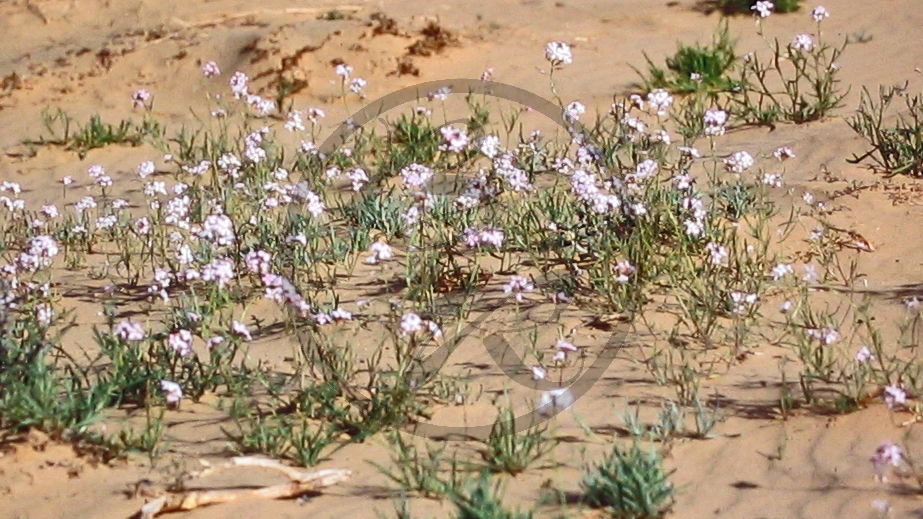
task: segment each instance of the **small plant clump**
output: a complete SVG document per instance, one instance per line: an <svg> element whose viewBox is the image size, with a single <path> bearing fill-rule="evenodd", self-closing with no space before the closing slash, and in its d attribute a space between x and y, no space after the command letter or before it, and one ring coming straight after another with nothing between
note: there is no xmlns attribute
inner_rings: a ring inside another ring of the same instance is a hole
<svg viewBox="0 0 923 519"><path fill-rule="evenodd" d="M661 88L678 93L687 93L703 91L712 92L724 92L733 90L739 86L731 79L730 74L738 60L736 53L736 42L731 39L727 23L721 22L714 34L710 45L695 44L690 46L679 43L677 51L674 55L666 59L666 69L662 69L653 63L649 56L645 53L648 66L648 76L644 79L646 90Z"/></svg>
<svg viewBox="0 0 923 519"><path fill-rule="evenodd" d="M581 485L584 493L584 501L592 507L605 509L612 517L620 519L656 519L664 516L672 507L674 495L674 486L668 481L669 473L664 470L662 457L653 450L643 451L636 442L628 450L615 445L608 457L597 465L586 467Z"/></svg>
<svg viewBox="0 0 923 519"><path fill-rule="evenodd" d="M856 114L848 120L850 127L868 142L870 149L861 155L852 157L851 162L856 163L869 159L875 167L889 176L903 174L916 177L923 176L923 94L910 95L905 84L903 87L891 86L881 86L875 98L867 89L863 89ZM897 97L903 98L903 108L896 116L893 123L886 123L888 110Z"/></svg>
<svg viewBox="0 0 923 519"><path fill-rule="evenodd" d="M503 507L499 484L493 483L487 474L483 474L477 479L469 480L461 490L453 496L452 500L456 507L455 519L532 519L533 514L529 512L511 511Z"/></svg>

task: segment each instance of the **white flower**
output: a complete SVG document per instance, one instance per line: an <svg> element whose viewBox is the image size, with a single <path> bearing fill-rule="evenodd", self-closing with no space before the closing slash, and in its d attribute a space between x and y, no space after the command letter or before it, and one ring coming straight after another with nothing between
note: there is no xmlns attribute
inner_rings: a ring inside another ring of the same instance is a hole
<svg viewBox="0 0 923 519"><path fill-rule="evenodd" d="M36 314L36 319L41 325L48 326L54 318L55 313L52 307L46 303L41 303L37 305L35 310Z"/></svg>
<svg viewBox="0 0 923 519"><path fill-rule="evenodd" d="M170 334L167 339L167 343L168 347L183 356L185 356L192 352L192 333L188 330L182 329Z"/></svg>
<svg viewBox="0 0 923 519"><path fill-rule="evenodd" d="M368 264L376 264L381 261L392 259L394 255L393 250L387 243L379 241L371 244L369 251L373 254L364 261Z"/></svg>
<svg viewBox="0 0 923 519"><path fill-rule="evenodd" d="M710 253L711 259L711 263L714 265L721 265L729 258L729 250L724 246L710 241L706 246L706 250Z"/></svg>
<svg viewBox="0 0 923 519"><path fill-rule="evenodd" d="M223 214L211 214L203 221L201 232L197 233L199 238L213 242L216 246L229 246L233 244L235 239L234 224L232 220L227 216Z"/></svg>
<svg viewBox="0 0 923 519"><path fill-rule="evenodd" d="M133 106L136 108L144 108L153 96L145 89L139 89L133 93L132 98Z"/></svg>
<svg viewBox="0 0 923 519"><path fill-rule="evenodd" d="M572 343L563 339L559 339L556 343L555 347L559 350L566 352L575 352L579 349Z"/></svg>
<svg viewBox="0 0 923 519"><path fill-rule="evenodd" d="M21 193L21 186L19 183L7 181L3 181L0 185L0 192L5 192L10 191L14 194L17 195ZM94 166L100 168L100 166Z"/></svg>
<svg viewBox="0 0 923 519"><path fill-rule="evenodd" d="M580 116L586 112L586 109L584 105L578 101L573 101L565 107L564 114L565 118L570 121L575 121L579 120Z"/></svg>
<svg viewBox="0 0 923 519"><path fill-rule="evenodd" d="M545 50L545 58L552 63L552 65L568 64L572 63L572 52L570 46L564 42L556 41L547 43Z"/></svg>
<svg viewBox="0 0 923 519"><path fill-rule="evenodd" d="M688 219L683 222L685 227L685 232L688 236L693 237L697 237L701 235L704 230L704 226L703 222L699 220L694 220Z"/></svg>
<svg viewBox="0 0 923 519"><path fill-rule="evenodd" d="M757 15L762 18L769 17L772 13L774 6L773 2L769 1L760 0L755 3L750 9Z"/></svg>
<svg viewBox="0 0 923 519"><path fill-rule="evenodd" d="M651 138L650 136L652 142L660 142L668 146L672 142L669 133L664 130L656 130L651 133Z"/></svg>
<svg viewBox="0 0 923 519"><path fill-rule="evenodd" d="M771 273L773 281L777 281L788 275L795 273L793 267L789 264L780 263L773 268Z"/></svg>
<svg viewBox="0 0 923 519"><path fill-rule="evenodd" d="M464 129L459 129L452 126L445 126L439 129L444 141L439 147L440 150L458 153L464 151L468 144L468 137Z"/></svg>
<svg viewBox="0 0 923 519"><path fill-rule="evenodd" d="M335 68L335 74L341 77L344 81L348 79L353 69L352 67L346 64L338 64Z"/></svg>
<svg viewBox="0 0 923 519"><path fill-rule="evenodd" d="M523 302L523 293L532 292L535 288L529 279L523 276L512 275L508 283L504 285L503 289L505 294L513 294L517 302Z"/></svg>
<svg viewBox="0 0 923 519"><path fill-rule="evenodd" d="M573 394L569 390L569 388L561 388L545 392L543 392L536 407L539 414L554 414L555 410L559 409L563 410L569 408L575 401Z"/></svg>
<svg viewBox="0 0 923 519"><path fill-rule="evenodd" d="M808 52L812 50L814 45L813 38L808 34L801 34L794 37L791 46L794 49L803 51Z"/></svg>
<svg viewBox="0 0 923 519"><path fill-rule="evenodd" d="M59 212L58 208L54 205L43 205L41 211L42 213L49 218L55 218L59 216Z"/></svg>
<svg viewBox="0 0 923 519"><path fill-rule="evenodd" d="M828 18L830 15L827 9L823 6L818 6L811 10L811 16L815 22L820 23L823 19Z"/></svg>
<svg viewBox="0 0 923 519"><path fill-rule="evenodd" d="M803 265L804 274L801 280L808 283L815 282L818 278L817 268L816 265L810 264Z"/></svg>
<svg viewBox="0 0 923 519"><path fill-rule="evenodd" d="M904 390L896 386L887 386L884 390L884 395L886 403L889 408L893 408L897 406L905 404L907 396Z"/></svg>
<svg viewBox="0 0 923 519"><path fill-rule="evenodd" d="M89 209L98 207L95 199L91 196L87 196L78 201L75 205L75 209L79 212L84 212Z"/></svg>
<svg viewBox="0 0 923 519"><path fill-rule="evenodd" d="M427 97L430 100L434 100L443 101L447 100L448 95L452 92L451 88L447 86L443 86L434 91L429 93Z"/></svg>
<svg viewBox="0 0 923 519"><path fill-rule="evenodd" d="M790 158L794 158L796 155L790 147L781 147L773 152L773 156L778 160L783 161Z"/></svg>
<svg viewBox="0 0 923 519"><path fill-rule="evenodd" d="M330 312L330 316L333 320L338 321L342 321L351 320L353 317L352 313L344 309L338 307Z"/></svg>
<svg viewBox="0 0 923 519"><path fill-rule="evenodd" d="M667 90L661 89L656 89L647 94L647 102L652 110L656 111L657 115L662 116L666 114L673 102L673 98Z"/></svg>
<svg viewBox="0 0 923 519"><path fill-rule="evenodd" d="M752 156L746 151L738 151L723 160L726 170L733 173L742 173L744 172L754 165L755 162Z"/></svg>
<svg viewBox="0 0 923 519"><path fill-rule="evenodd" d="M277 107L276 102L272 100L263 98L259 96L252 95L247 97L248 104L254 108L259 116L265 116L271 114L276 111Z"/></svg>
<svg viewBox="0 0 923 519"><path fill-rule="evenodd" d="M128 320L124 320L114 327L115 335L126 341L142 341L146 336L145 330L141 324Z"/></svg>
<svg viewBox="0 0 923 519"><path fill-rule="evenodd" d="M827 327L820 329L810 329L806 331L806 335L820 341L823 345L828 346L840 341L840 334L833 328Z"/></svg>
<svg viewBox="0 0 923 519"><path fill-rule="evenodd" d="M402 177L405 188L416 189L420 189L433 178L434 173L432 169L423 165L414 163L403 168L400 173Z"/></svg>
<svg viewBox="0 0 923 519"><path fill-rule="evenodd" d="M248 341L252 341L252 337L248 328L245 324L235 320L232 321L231 329L234 333Z"/></svg>
<svg viewBox="0 0 923 519"><path fill-rule="evenodd" d="M772 173L766 173L763 177L762 181L764 185L771 187L780 188L783 186L782 178L782 174Z"/></svg>
<svg viewBox="0 0 923 519"><path fill-rule="evenodd" d="M494 159L500 152L501 148L499 136L494 135L489 135L482 138L479 143L479 148L482 154L489 158Z"/></svg>
<svg viewBox="0 0 923 519"><path fill-rule="evenodd" d="M531 368L533 380L537 381L545 379L547 375L547 371L544 367L540 366L535 366Z"/></svg>
<svg viewBox="0 0 923 519"><path fill-rule="evenodd" d="M246 97L248 94L248 89L249 77L245 74L243 72L237 71L232 76L229 81L230 87L234 95L235 99L240 99Z"/></svg>
<svg viewBox="0 0 923 519"><path fill-rule="evenodd" d="M304 131L305 127L302 119L301 112L297 110L294 110L288 113L286 124L285 122L284 128L288 131L292 132L299 131Z"/></svg>
<svg viewBox="0 0 923 519"><path fill-rule="evenodd" d="M715 136L724 135L726 130L725 127L728 121L728 114L726 111L718 109L711 108L707 109L703 117L703 122L705 127L704 132L706 136Z"/></svg>
<svg viewBox="0 0 923 519"><path fill-rule="evenodd" d="M747 312L749 308L753 306L757 302L758 298L757 294L740 292L735 291L731 293L731 302L733 303L733 307L732 311L737 314L743 314Z"/></svg>
<svg viewBox="0 0 923 519"><path fill-rule="evenodd" d="M247 268L251 273L261 274L268 274L270 270L272 255L264 250L249 251L244 257Z"/></svg>
<svg viewBox="0 0 923 519"><path fill-rule="evenodd" d="M623 260L614 265L614 270L617 274L616 281L621 284L628 283L630 279L629 276L636 272L636 268L627 260Z"/></svg>
<svg viewBox="0 0 923 519"><path fill-rule="evenodd" d="M181 386L175 382L167 380L162 380L160 383L160 387L168 404L174 405L180 402L183 397L183 394Z"/></svg>
<svg viewBox="0 0 923 519"><path fill-rule="evenodd" d="M234 262L226 258L217 258L202 267L202 271L201 276L203 281L217 284L218 288L223 289L234 279L235 275Z"/></svg>
<svg viewBox="0 0 923 519"><path fill-rule="evenodd" d="M881 444L877 449L874 456L871 458L876 470L880 470L882 466L889 465L896 467L900 465L903 458L902 450L892 442L888 441Z"/></svg>
<svg viewBox="0 0 923 519"><path fill-rule="evenodd" d="M423 319L416 313L409 312L402 315L401 322L402 335L410 335L423 330Z"/></svg>
<svg viewBox="0 0 923 519"><path fill-rule="evenodd" d="M220 75L220 69L215 61L208 61L203 65L201 69L203 73L207 78L211 78Z"/></svg>
<svg viewBox="0 0 923 519"><path fill-rule="evenodd" d="M681 146L677 148L681 153L684 156L692 158L699 158L702 156L696 147L692 147Z"/></svg>
<svg viewBox="0 0 923 519"><path fill-rule="evenodd" d="M346 173L347 178L352 182L352 189L357 192L361 190L364 185L370 180L366 172L361 168L354 168Z"/></svg>
<svg viewBox="0 0 923 519"><path fill-rule="evenodd" d="M862 346L855 356L855 359L857 362L865 364L871 361L875 358L870 349L866 346Z"/></svg>
<svg viewBox="0 0 923 519"><path fill-rule="evenodd" d="M361 78L355 78L350 81L349 86L350 91L356 94L359 94L367 84L367 81Z"/></svg>

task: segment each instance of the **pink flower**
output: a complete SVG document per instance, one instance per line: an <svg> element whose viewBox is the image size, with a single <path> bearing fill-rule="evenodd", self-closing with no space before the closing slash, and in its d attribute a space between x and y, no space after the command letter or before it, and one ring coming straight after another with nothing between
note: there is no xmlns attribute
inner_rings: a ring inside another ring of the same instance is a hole
<svg viewBox="0 0 923 519"><path fill-rule="evenodd" d="M761 18L765 18L770 16L774 7L773 3L771 1L761 0L755 3L751 8L754 13Z"/></svg>
<svg viewBox="0 0 923 519"><path fill-rule="evenodd" d="M167 380L162 380L160 384L161 389L168 404L173 405L178 404L183 397L183 394L181 386L175 382Z"/></svg>
<svg viewBox="0 0 923 519"><path fill-rule="evenodd" d="M824 6L818 6L811 10L811 16L815 22L820 23L824 18L829 18L830 14Z"/></svg>
<svg viewBox="0 0 923 519"><path fill-rule="evenodd" d="M575 398L568 388L561 388L542 393L539 401L537 405L537 411L541 414L553 414L556 409L566 409L574 404Z"/></svg>
<svg viewBox="0 0 923 519"><path fill-rule="evenodd" d="M886 404L889 408L893 408L897 406L905 404L907 395L904 390L896 386L887 386L884 390L884 396Z"/></svg>
<svg viewBox="0 0 923 519"><path fill-rule="evenodd" d="M139 341L144 340L146 334L143 326L139 323L133 322L129 320L125 320L116 325L114 330L115 335L126 341Z"/></svg>
<svg viewBox="0 0 923 519"><path fill-rule="evenodd" d="M132 94L132 100L134 108L145 108L153 96L145 89L139 89Z"/></svg>
<svg viewBox="0 0 923 519"><path fill-rule="evenodd" d="M167 346L181 355L181 356L185 356L192 352L192 342L193 338L192 333L188 330L182 329L170 334L167 339Z"/></svg>
<svg viewBox="0 0 923 519"><path fill-rule="evenodd" d="M808 52L812 50L814 46L814 42L812 37L808 34L801 34L796 36L795 36L791 44L791 48L803 51Z"/></svg>
<svg viewBox="0 0 923 519"><path fill-rule="evenodd" d="M203 65L201 69L206 78L211 78L220 75L220 69L215 61L208 61Z"/></svg>
<svg viewBox="0 0 923 519"><path fill-rule="evenodd" d="M529 279L523 276L513 275L508 283L504 285L503 289L505 294L513 294L517 302L523 302L523 294L534 291L534 286Z"/></svg>
<svg viewBox="0 0 923 519"><path fill-rule="evenodd" d="M401 319L401 323L402 335L410 335L423 330L423 320L418 314L410 312L403 315Z"/></svg>
<svg viewBox="0 0 923 519"><path fill-rule="evenodd" d="M556 349L566 352L576 352L578 349L574 344L568 341L560 339L556 343Z"/></svg>
<svg viewBox="0 0 923 519"><path fill-rule="evenodd" d="M885 441L876 450L874 455L870 459L876 471L881 473L883 468L889 466L898 467L903 459L902 449L890 441Z"/></svg>
<svg viewBox="0 0 923 519"><path fill-rule="evenodd" d="M252 337L248 328L246 325L234 319L232 322L231 328L234 333L248 341L252 341Z"/></svg>

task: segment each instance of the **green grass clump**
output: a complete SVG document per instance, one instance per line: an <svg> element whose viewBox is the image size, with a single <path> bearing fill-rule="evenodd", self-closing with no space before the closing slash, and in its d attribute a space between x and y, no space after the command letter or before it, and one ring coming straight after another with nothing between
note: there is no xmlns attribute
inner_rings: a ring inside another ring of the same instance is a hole
<svg viewBox="0 0 923 519"><path fill-rule="evenodd" d="M677 51L673 56L666 58L666 69L659 67L645 54L649 69L647 78L641 73L647 90L661 88L680 93L686 93L699 91L718 92L733 90L736 84L729 76L736 60L736 42L730 37L727 22L721 22L713 35L711 44L703 46L697 43L691 46L679 43Z"/></svg>
<svg viewBox="0 0 923 519"><path fill-rule="evenodd" d="M643 452L635 442L628 450L615 446L609 456L597 466L588 468L585 472L582 484L585 502L594 507L606 509L612 516L621 519L650 519L662 517L672 507L674 490L673 486L668 480L669 473L664 471L662 457L654 450Z"/></svg>

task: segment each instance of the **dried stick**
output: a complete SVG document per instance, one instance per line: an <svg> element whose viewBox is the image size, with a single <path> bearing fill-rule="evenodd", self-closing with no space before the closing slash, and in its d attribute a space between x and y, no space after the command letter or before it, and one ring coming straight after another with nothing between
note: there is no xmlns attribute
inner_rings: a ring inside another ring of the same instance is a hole
<svg viewBox="0 0 923 519"><path fill-rule="evenodd" d="M157 498L149 502L142 507L139 514L140 519L151 519L160 514L178 511L184 511L210 505L230 502L245 498L260 498L269 499L292 498L345 481L351 474L349 470L328 469L310 472L285 465L275 460L251 457L238 457L220 465L210 466L189 474L192 478L201 478L229 468L242 467L255 467L275 470L283 473L293 481L256 489L232 490L217 489L213 490L196 490L169 494Z"/></svg>

